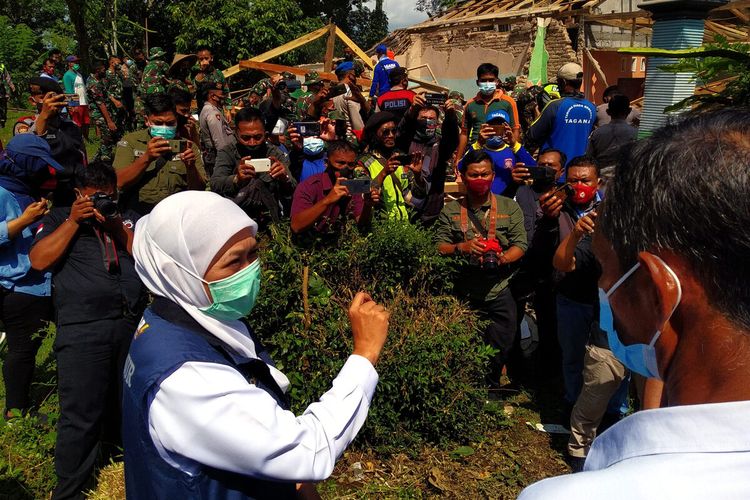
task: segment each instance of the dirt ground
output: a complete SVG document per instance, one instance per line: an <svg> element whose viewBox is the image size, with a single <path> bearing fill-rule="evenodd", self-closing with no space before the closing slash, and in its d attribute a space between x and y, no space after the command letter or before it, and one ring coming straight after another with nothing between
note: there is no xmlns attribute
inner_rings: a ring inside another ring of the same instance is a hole
<svg viewBox="0 0 750 500"><path fill-rule="evenodd" d="M347 451L338 464L331 479L317 486L323 498L340 499L375 498L428 498L432 497L506 499L516 498L524 487L543 478L568 473L570 469L563 459L567 435L546 434L531 427L537 423L562 423L561 411L545 411L540 415L539 408L549 408L545 397L532 398L526 393L520 393L501 402L504 416L499 417L498 429L487 429L482 442L455 445L445 448L425 447L411 456L402 453L385 458L370 451Z"/></svg>

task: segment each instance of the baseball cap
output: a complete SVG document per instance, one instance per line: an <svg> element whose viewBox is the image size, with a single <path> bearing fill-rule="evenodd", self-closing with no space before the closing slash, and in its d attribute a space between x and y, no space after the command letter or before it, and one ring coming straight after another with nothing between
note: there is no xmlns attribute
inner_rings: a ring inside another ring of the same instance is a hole
<svg viewBox="0 0 750 500"><path fill-rule="evenodd" d="M29 86L36 86L40 87L42 94L46 94L49 92L53 92L57 94L62 94L63 90L59 84L50 78L34 77L29 80Z"/></svg>
<svg viewBox="0 0 750 500"><path fill-rule="evenodd" d="M345 61L341 63L335 68L335 72L347 71L351 71L354 70L354 66L353 62L349 61Z"/></svg>
<svg viewBox="0 0 750 500"><path fill-rule="evenodd" d="M494 121L499 121L501 120L506 123L510 123L510 116L506 111L502 110L496 110L489 113L486 117L486 122L488 123Z"/></svg>
<svg viewBox="0 0 750 500"><path fill-rule="evenodd" d="M71 55L66 57L66 62L78 62L79 60L79 58L75 55Z"/></svg>
<svg viewBox="0 0 750 500"><path fill-rule="evenodd" d="M8 153L23 155L40 159L56 170L61 172L65 168L56 160L52 157L50 147L46 140L34 134L28 133L15 135L8 143L5 148Z"/></svg>
<svg viewBox="0 0 750 500"><path fill-rule="evenodd" d="M376 53L387 53L387 46L384 44L379 44L376 48Z"/></svg>
<svg viewBox="0 0 750 500"><path fill-rule="evenodd" d="M582 78L583 74L583 68L579 64L571 62L565 64L558 70L557 77L567 81L571 81L576 80Z"/></svg>

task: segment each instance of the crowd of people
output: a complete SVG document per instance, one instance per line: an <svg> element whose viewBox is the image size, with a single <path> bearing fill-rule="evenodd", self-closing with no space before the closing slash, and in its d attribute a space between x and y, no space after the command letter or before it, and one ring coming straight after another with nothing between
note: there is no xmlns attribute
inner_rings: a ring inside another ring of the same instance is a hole
<svg viewBox="0 0 750 500"><path fill-rule="evenodd" d="M37 112L27 133L14 136L0 157L0 313L7 334L5 419L35 411L30 391L43 325L54 322L60 408L55 458L58 481L52 498L80 498L93 485L95 466L124 442L127 488L131 498L215 497L281 495L315 493L307 482L324 479L363 424L378 380L374 367L386 337L389 313L365 294L357 295L350 309L355 349L328 392L299 418L290 413L285 393L289 384L245 322L261 286L257 242L273 224L288 222L297 245L335 245L350 221L365 231L381 216L432 229L438 253L459 263L455 293L486 321L482 339L494 349L484 382L493 400L521 387L535 389L559 379L571 433L567 453L573 470L605 468L612 462L595 436L627 415L630 384L637 388L636 411L691 399L674 373L695 358L679 359L682 332L695 328L677 305L700 300L688 293L704 292L701 322L721 313L725 303L713 296L724 286L700 269L704 258L723 269L723 256L745 259L734 247L715 252L706 230L683 225L679 214L714 211L697 203L700 184L717 189L705 171L719 169L730 177L731 157L694 166L706 170L688 175L696 184L670 201L659 168L676 179L681 164L655 151L694 147L695 125L678 125L646 142L636 143L638 113L624 94L612 86L598 108L582 95L583 69L574 61L559 68L555 82L515 93L501 84L498 66L484 62L476 70L477 94L466 101L459 92L429 93L411 91L408 71L378 45L369 96L360 84L366 65L349 50L335 67L336 82L310 70L301 82L291 73L274 74L235 100L208 47L198 47L194 54L176 54L169 65L161 48L96 62L85 79L75 54L64 59L53 53L27 88ZM736 130L736 116L705 118L705 126L724 127L724 135L712 141L747 157L747 133ZM640 311L658 307L639 303L636 281L664 314L643 318L651 337L633 322ZM526 491L528 498L557 498L555 482ZM101 142L95 157L87 158L85 143L95 130ZM727 229L744 224L722 212ZM584 479L568 481L571 496ZM604 493L609 471L596 480ZM619 306L609 303L622 284Z"/></svg>

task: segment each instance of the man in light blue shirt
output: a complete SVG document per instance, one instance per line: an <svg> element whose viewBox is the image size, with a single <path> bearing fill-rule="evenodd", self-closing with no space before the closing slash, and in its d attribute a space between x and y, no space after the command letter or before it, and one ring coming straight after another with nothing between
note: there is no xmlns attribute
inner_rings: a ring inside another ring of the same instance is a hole
<svg viewBox="0 0 750 500"><path fill-rule="evenodd" d="M634 145L618 165L594 230L593 249L602 267L599 296L601 327L607 332L611 351L627 368L648 378L663 381L662 407L632 414L594 440L582 473L544 480L525 489L520 496L521 500L554 499L731 499L750 499L750 355L750 268L747 264L750 247L748 196L750 189L750 110L726 109L698 115L655 131L651 137Z"/></svg>

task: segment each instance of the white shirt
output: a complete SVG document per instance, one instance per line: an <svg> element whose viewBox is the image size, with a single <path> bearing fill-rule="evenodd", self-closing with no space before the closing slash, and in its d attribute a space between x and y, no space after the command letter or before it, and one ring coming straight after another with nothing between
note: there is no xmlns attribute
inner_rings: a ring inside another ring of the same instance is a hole
<svg viewBox="0 0 750 500"><path fill-rule="evenodd" d="M726 403L679 406L639 412L626 418L595 439L585 463L584 472L547 479L529 486L521 493L519 500L554 499L559 500L604 499L608 500L657 499L717 499L750 499L750 401Z"/></svg>
<svg viewBox="0 0 750 500"><path fill-rule="evenodd" d="M331 474L336 460L355 437L365 421L379 376L370 362L364 357L352 355L347 360L329 390L315 403L311 404L300 417L282 409L268 393L247 382L239 372L227 366L202 362L187 362L161 383L149 409L149 433L161 457L174 467L191 475L196 473L201 464L258 478L298 482L323 480Z"/></svg>
<svg viewBox="0 0 750 500"><path fill-rule="evenodd" d="M78 95L81 107L88 104L86 89L84 81L82 75L76 71L76 76L74 84L74 92Z"/></svg>

